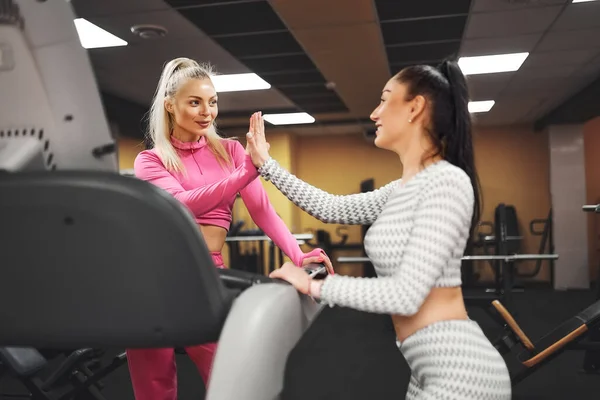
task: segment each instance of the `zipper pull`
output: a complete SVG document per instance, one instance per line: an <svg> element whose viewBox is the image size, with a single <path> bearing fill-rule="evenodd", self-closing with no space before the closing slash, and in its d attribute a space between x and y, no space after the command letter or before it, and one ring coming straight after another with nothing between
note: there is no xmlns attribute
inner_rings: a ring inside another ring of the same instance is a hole
<svg viewBox="0 0 600 400"><path fill-rule="evenodd" d="M203 172L195 157L194 149L192 147L191 149L192 157L194 160L198 168L201 175L203 175Z"/></svg>

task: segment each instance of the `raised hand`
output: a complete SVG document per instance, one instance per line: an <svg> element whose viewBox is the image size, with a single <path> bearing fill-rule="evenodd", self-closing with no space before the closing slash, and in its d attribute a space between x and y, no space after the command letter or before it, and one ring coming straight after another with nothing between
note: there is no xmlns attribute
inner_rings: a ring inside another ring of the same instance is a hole
<svg viewBox="0 0 600 400"><path fill-rule="evenodd" d="M253 114L250 120L250 128L247 134L247 142L246 151L251 157L254 165L259 169L270 157L269 152L270 146L265 137L264 120L261 111Z"/></svg>

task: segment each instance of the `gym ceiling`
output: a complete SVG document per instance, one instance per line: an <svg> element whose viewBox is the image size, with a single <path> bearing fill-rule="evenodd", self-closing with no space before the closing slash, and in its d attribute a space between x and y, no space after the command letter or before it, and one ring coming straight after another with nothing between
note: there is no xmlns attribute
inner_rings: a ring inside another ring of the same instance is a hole
<svg viewBox="0 0 600 400"><path fill-rule="evenodd" d="M373 127L368 115L378 103L381 89L389 77L405 65L416 63L436 64L444 58L522 52L530 53L518 71L468 76L472 100L494 100L495 104L489 112L474 114L478 126L530 124L540 129L550 124L582 123L600 114L600 1L574 3L568 0L168 0L71 0L76 14L127 41L128 46L94 49L89 52L109 117L120 125L122 134L141 137L142 119L152 98L162 67L167 60L182 56L212 63L221 74L253 72L272 84L269 90L223 93L219 95L219 126L226 135L239 135L246 131L250 114L258 110L268 113L305 111L316 119L314 124L286 126L282 129L300 134L326 135L365 132ZM131 27L146 24L166 28L167 35L144 39L132 33Z"/></svg>

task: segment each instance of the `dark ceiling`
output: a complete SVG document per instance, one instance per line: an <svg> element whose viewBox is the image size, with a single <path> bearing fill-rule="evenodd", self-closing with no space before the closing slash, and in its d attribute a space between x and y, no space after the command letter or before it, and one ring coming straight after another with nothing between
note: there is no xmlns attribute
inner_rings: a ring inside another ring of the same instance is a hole
<svg viewBox="0 0 600 400"><path fill-rule="evenodd" d="M530 55L518 72L468 76L472 100L496 100L491 112L474 115L479 125L534 124L539 128L548 124L584 122L600 113L600 1L576 4L566 0L424 0L412 2L395 0L134 0L72 0L76 13L129 42L126 47L89 50L109 115L120 124L124 134L136 136L141 133L140 121L149 104L162 67L171 58L185 56L214 64L221 73L255 72L273 86L267 91L222 93L220 111L220 127L235 134L247 128L247 119L253 111L273 112L306 111L316 118L316 124L283 128L302 134L358 133L370 128L369 113L377 104L380 91L387 79L405 65L416 63L435 64L448 57L528 51ZM169 33L163 38L142 39L133 35L129 27L137 24L157 24L165 27Z"/></svg>

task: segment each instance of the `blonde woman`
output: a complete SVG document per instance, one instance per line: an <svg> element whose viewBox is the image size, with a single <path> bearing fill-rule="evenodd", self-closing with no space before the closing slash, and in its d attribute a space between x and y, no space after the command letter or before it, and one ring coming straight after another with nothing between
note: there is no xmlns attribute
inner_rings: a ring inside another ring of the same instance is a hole
<svg viewBox="0 0 600 400"><path fill-rule="evenodd" d="M232 208L236 195L240 194L254 221L283 251L297 266L325 262L329 268L332 264L320 248L304 254L287 227L274 210L260 181L258 172L250 157L239 142L218 137L214 124L218 114L218 95L211 79L213 72L210 67L187 58L178 58L167 63L162 72L150 111L148 138L153 148L140 152L134 163L135 176L167 191L186 206L194 216L217 269L224 267L221 253L232 218ZM173 349L131 349L127 352L129 368L136 400L175 400L177 396L176 368ZM196 365L207 386L216 345L215 343L185 348L187 352Z"/></svg>

